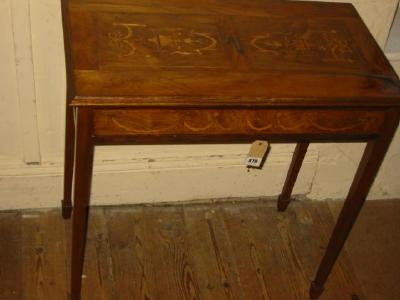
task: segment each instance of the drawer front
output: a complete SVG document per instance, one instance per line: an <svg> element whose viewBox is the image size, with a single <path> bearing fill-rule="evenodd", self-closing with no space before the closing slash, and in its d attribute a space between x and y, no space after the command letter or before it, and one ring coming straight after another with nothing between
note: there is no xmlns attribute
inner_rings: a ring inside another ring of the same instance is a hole
<svg viewBox="0 0 400 300"><path fill-rule="evenodd" d="M255 135L296 135L301 134L310 135L353 135L366 136L376 134L384 122L385 111L355 110L340 110L278 109L94 109L94 133L96 137L119 136L185 136L189 135L214 136L224 136L234 135L238 136Z"/></svg>

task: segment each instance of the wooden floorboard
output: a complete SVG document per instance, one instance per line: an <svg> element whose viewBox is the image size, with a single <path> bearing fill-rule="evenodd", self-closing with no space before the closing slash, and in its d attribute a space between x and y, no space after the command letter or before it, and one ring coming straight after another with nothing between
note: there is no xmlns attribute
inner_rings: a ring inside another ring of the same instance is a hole
<svg viewBox="0 0 400 300"><path fill-rule="evenodd" d="M275 300L308 299L308 288L320 261L341 206L340 202L295 201L284 213L276 212L276 201L248 200L243 201L176 205L109 207L93 207L90 213L83 281L82 300L128 299L159 300L182 299L226 299ZM0 212L0 299L68 299L71 222L61 219L59 210L36 211ZM400 299L400 261L397 256L400 251L400 201L383 201L368 201L327 283L321 300L353 299Z"/></svg>
<svg viewBox="0 0 400 300"><path fill-rule="evenodd" d="M303 258L312 253L313 255L308 263L303 265L310 265L314 266L310 279L314 276L323 254L324 253L334 226L334 220L326 203L312 202L303 203L301 201L297 207L291 207L291 211L294 211L296 215L300 214L307 215L312 219L312 226L308 228L310 231L297 234L310 243L310 250L304 253L303 246L299 245L297 252L303 251ZM357 273L353 269L351 261L346 250L343 250L340 255L333 269L325 288L325 292L320 299L365 299L363 291L358 279ZM292 228L299 228L295 223L301 223L302 217L299 217L296 222L295 218L290 218L293 223ZM303 245L308 244L305 241Z"/></svg>
<svg viewBox="0 0 400 300"><path fill-rule="evenodd" d="M183 211L185 223L185 236L187 241L192 264L197 280L200 291L201 299L233 299L232 285L228 281L229 275L225 272L229 271L225 268L226 263L220 259L218 250L214 248L214 242L210 228L207 222L208 216L212 212L207 205L194 205L192 206L186 206Z"/></svg>
<svg viewBox="0 0 400 300"><path fill-rule="evenodd" d="M22 255L21 251L22 247L21 232L21 213L0 213L0 299L4 299L17 300L22 298L22 292L21 288L22 282L22 266L23 262L21 260Z"/></svg>
<svg viewBox="0 0 400 300"><path fill-rule="evenodd" d="M363 288L369 299L400 299L400 200L379 200L375 201L368 201L361 213L351 233L345 246L346 251L349 253L352 265ZM327 202L336 220L342 206L342 202L337 201Z"/></svg>
<svg viewBox="0 0 400 300"><path fill-rule="evenodd" d="M54 211L43 212L39 211L23 212L21 215L21 237L22 243L20 259L22 263L22 283L20 287L22 294L22 299L67 299L67 274L65 271L66 264L65 263L66 256L65 237L63 227L63 221L60 217L58 212Z"/></svg>
<svg viewBox="0 0 400 300"><path fill-rule="evenodd" d="M224 218L229 234L237 263L244 292L247 299L274 299L274 295L279 295L283 299L295 299L296 291L291 288L291 283L286 265L285 265L278 245L281 241L275 222L277 221L277 214L275 214L275 209L271 206L267 208L261 203L244 203L243 205L231 204L227 204L221 205L224 214Z"/></svg>
<svg viewBox="0 0 400 300"><path fill-rule="evenodd" d="M148 242L144 235L145 231L144 216L142 207L130 207L120 208L117 207L105 209L107 222L108 234L111 252L116 299L149 299L147 300L157 299L157 294L155 276L155 268L152 261L149 256L150 251Z"/></svg>
<svg viewBox="0 0 400 300"><path fill-rule="evenodd" d="M148 207L144 209L145 229L145 239L149 244L149 250L150 258L154 267L155 279L155 283L158 299L199 299L199 291L197 279L193 271L193 268L189 260L188 249L185 237L184 222L182 211L179 206L174 207Z"/></svg>
<svg viewBox="0 0 400 300"><path fill-rule="evenodd" d="M89 219L87 241L82 283L82 298L85 299L101 300L116 299L115 294L115 288L113 274L113 268L111 252L105 215L103 208L96 208L91 211Z"/></svg>

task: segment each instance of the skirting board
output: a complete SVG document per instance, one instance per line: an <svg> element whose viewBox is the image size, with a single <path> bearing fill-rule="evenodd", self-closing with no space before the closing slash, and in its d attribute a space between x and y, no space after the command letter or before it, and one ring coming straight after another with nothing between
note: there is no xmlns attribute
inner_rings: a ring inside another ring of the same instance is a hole
<svg viewBox="0 0 400 300"><path fill-rule="evenodd" d="M126 157L118 160L111 160L108 156L106 151L100 151L96 154L92 190L91 203L96 205L127 204L180 201L216 198L273 196L279 194L287 172L294 148L293 144L272 149L268 156L263 169L247 169L244 164L246 154L242 151L233 152L216 155L207 152L200 155L170 156L164 148L164 154L148 158L144 156L132 159ZM27 166L20 163L0 160L0 210L58 207L62 196L62 162L56 163L43 163L39 166ZM318 158L318 150L310 149L307 154L294 193L299 194L307 194L311 188Z"/></svg>

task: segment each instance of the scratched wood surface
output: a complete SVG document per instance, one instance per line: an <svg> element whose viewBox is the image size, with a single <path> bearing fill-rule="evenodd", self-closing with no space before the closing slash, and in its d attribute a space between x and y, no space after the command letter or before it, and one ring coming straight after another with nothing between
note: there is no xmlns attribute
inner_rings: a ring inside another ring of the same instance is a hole
<svg viewBox="0 0 400 300"><path fill-rule="evenodd" d="M183 205L91 208L82 293L84 299L283 299L306 299L309 285L325 246L341 203L335 202L294 202L285 213L277 213L275 201L247 200L241 201ZM61 219L58 210L44 211L0 212L0 299L67 299L69 246L70 223ZM321 299L399 299L400 293L397 285L400 275L398 262L394 259L400 250L400 232L398 228L398 216L400 209L400 201L369 201L366 205L343 253L334 269Z"/></svg>

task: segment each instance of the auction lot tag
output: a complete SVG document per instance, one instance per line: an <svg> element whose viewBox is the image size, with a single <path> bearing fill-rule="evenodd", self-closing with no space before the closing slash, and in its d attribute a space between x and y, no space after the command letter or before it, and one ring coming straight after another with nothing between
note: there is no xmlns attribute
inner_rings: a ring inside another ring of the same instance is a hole
<svg viewBox="0 0 400 300"><path fill-rule="evenodd" d="M261 167L265 154L266 155L269 145L268 141L257 140L255 141L254 141L250 148L249 152L246 158L245 162L248 167L254 167L258 168Z"/></svg>

